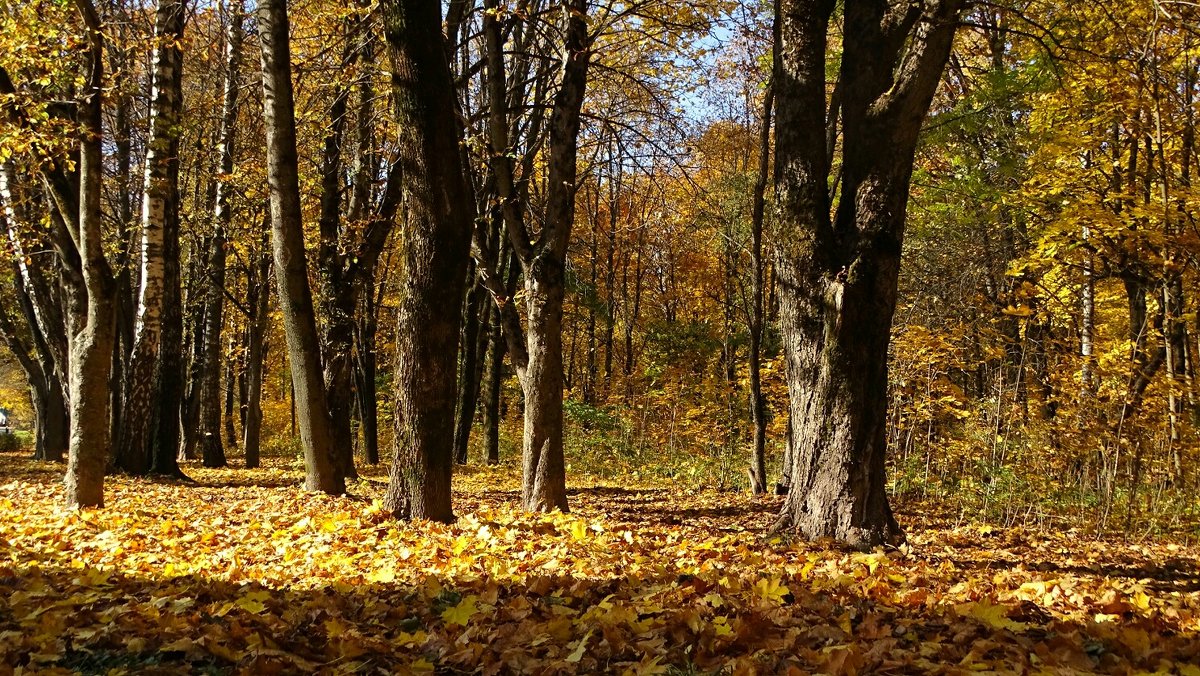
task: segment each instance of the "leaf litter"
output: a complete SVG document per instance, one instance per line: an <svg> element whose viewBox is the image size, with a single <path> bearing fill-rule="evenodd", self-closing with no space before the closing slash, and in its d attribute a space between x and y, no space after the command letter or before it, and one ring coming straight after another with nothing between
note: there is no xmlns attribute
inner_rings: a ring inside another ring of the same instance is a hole
<svg viewBox="0 0 1200 676"><path fill-rule="evenodd" d="M384 478L376 475L352 484L349 496L336 498L303 493L298 468L285 463L259 470L186 468L196 485L112 476L105 510L64 510L58 467L6 453L0 457L0 673L607 673L630 674L1172 673L1200 676L1200 551L1191 544L1090 539L1081 533L950 525L899 509L910 539L902 548L861 553L773 536L768 530L780 499L660 486L633 487L577 478L571 491L572 513L540 515L517 510L515 469L471 468L455 477L457 523L397 523L381 507Z"/></svg>

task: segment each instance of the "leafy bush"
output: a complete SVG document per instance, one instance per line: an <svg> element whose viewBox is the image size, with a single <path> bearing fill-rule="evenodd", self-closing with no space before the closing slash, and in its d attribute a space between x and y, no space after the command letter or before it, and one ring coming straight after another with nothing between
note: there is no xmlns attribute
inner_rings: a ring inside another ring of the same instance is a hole
<svg viewBox="0 0 1200 676"><path fill-rule="evenodd" d="M0 451L5 452L10 452L33 449L35 443L33 434L27 431L17 430L6 433L0 435Z"/></svg>

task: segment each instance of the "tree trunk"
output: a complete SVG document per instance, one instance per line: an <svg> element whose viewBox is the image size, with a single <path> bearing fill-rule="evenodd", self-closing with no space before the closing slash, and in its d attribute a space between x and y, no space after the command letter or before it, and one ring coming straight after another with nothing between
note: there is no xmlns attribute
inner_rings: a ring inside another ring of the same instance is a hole
<svg viewBox="0 0 1200 676"><path fill-rule="evenodd" d="M69 213L62 213L63 221L76 224L76 237L83 288L74 283L69 286L70 301L70 416L71 424L65 494L68 507L102 507L105 463L111 447L109 411L109 383L113 337L112 284L103 248L103 226L101 214L102 160L103 33L99 17L89 0L74 0L88 31L89 69L79 107L79 119L82 125L80 145L78 211L73 219Z"/></svg>
<svg viewBox="0 0 1200 676"><path fill-rule="evenodd" d="M525 398L522 500L525 508L531 511L567 511L563 441L562 305L564 293L561 263L542 260L538 268L527 272L525 287L528 314L527 341L528 362L519 372Z"/></svg>
<svg viewBox="0 0 1200 676"><path fill-rule="evenodd" d="M904 538L887 501L885 478L888 343L895 304L909 185L918 134L948 56L961 7L960 0L935 0L891 10L886 0L870 0L845 8L844 33L855 38L844 41L838 86L842 92L842 156L840 198L832 218L829 188L832 145L826 141L826 42L835 2L782 0L778 12L777 110L775 178L779 212L774 224L781 325L786 358L793 437L792 482L777 527L812 539L828 537L862 549Z"/></svg>
<svg viewBox="0 0 1200 676"><path fill-rule="evenodd" d="M206 257L211 248L205 240L189 261L187 277L188 282L187 307L189 322L187 330L186 351L188 355L188 369L184 396L180 413L183 431L179 452L179 460L190 460L195 458L198 440L200 397L199 391L204 375L203 350L205 323L205 303L199 285L200 279L207 264Z"/></svg>
<svg viewBox="0 0 1200 676"><path fill-rule="evenodd" d="M159 418L164 414L158 410L164 403L157 391L167 271L164 245L170 228L178 224L178 149L181 126L179 121L182 103L182 59L181 44L186 10L182 0L160 0L156 9L150 129L147 151L142 217L141 272L133 348L126 377L120 441L116 457L117 466L130 473L141 474L150 471Z"/></svg>
<svg viewBox="0 0 1200 676"><path fill-rule="evenodd" d="M286 0L263 0L258 8L259 30L262 47L264 121L267 139L268 180L270 195L273 249L279 296L288 348L301 439L304 447L306 470L305 489L339 495L345 491L344 481L332 462L333 438L321 370L320 349L305 256L298 172L294 102L292 89Z"/></svg>
<svg viewBox="0 0 1200 676"><path fill-rule="evenodd" d="M378 412L376 378L377 374L377 358L375 349L375 338L377 325L374 280L373 273L362 280L363 287L359 293L360 312L356 327L356 385L355 389L358 401L364 460L371 465L377 465L380 461L378 447Z"/></svg>
<svg viewBox="0 0 1200 676"><path fill-rule="evenodd" d="M503 321L502 314L499 308L493 307L486 379L487 393L483 408L484 446L484 454L488 464L498 464L500 460L499 453L499 424L502 417L501 404L501 388L503 376L503 360L508 346L502 330ZM498 252L500 260L507 259L507 265L504 269L505 279L505 297L513 298L520 276L519 262L511 248L503 246L503 240Z"/></svg>
<svg viewBox="0 0 1200 676"><path fill-rule="evenodd" d="M210 247L205 303L202 361L206 366L200 373L199 402L199 441L203 463L207 467L225 467L227 462L221 437L220 370L215 366L221 362L220 352L224 313L227 231L232 221L231 188L229 184L234 170L234 146L237 134L238 96L240 89L238 73L243 36L243 18L241 0L234 0L229 6L229 23L226 41L225 77L220 136L220 161L215 198L214 230Z"/></svg>
<svg viewBox="0 0 1200 676"><path fill-rule="evenodd" d="M187 479L178 466L178 452L181 434L181 407L184 386L183 333L182 300L180 272L180 225L179 212L177 208L169 211L164 222L163 254L164 268L163 306L161 317L161 344L155 375L154 435L151 440L149 472L156 475ZM178 162L172 168L170 183L171 203L179 205L178 178Z"/></svg>
<svg viewBox="0 0 1200 676"><path fill-rule="evenodd" d="M48 278L54 272L27 255L18 227L19 222L29 223L28 213L17 207L11 182L11 166L0 162L0 201L4 202L0 215L0 222L7 233L13 256L13 291L31 339L28 346L17 334L16 326L9 320L6 312L2 313L4 339L20 363L28 381L36 414L35 459L56 462L62 462L67 446L67 420L66 401L63 388L67 358L61 300L51 289Z"/></svg>
<svg viewBox="0 0 1200 676"><path fill-rule="evenodd" d="M270 256L266 251L268 244L265 237L254 264L250 269L248 303L251 314L248 320L247 357L247 391L246 418L243 428L243 444L246 468L257 468L260 463L260 445L262 418L261 399L267 352L265 338L268 319L270 292L269 278L271 265Z"/></svg>
<svg viewBox="0 0 1200 676"><path fill-rule="evenodd" d="M487 464L499 464L499 410L503 369L503 359L505 350L503 337L501 333L500 323L498 319L493 322L490 334L485 379L486 389L483 404L483 451Z"/></svg>
<svg viewBox="0 0 1200 676"><path fill-rule="evenodd" d="M321 336L324 387L329 408L335 468L344 479L358 476L354 464L351 420L353 395L352 356L353 352L355 295L357 289L350 277L339 245L343 178L341 154L351 89L350 85L341 85L335 92L329 111L321 161L321 182L319 226L320 242L318 249L319 289L318 300L322 315ZM347 70L353 67L357 54L355 42L347 37L341 60L341 67Z"/></svg>
<svg viewBox="0 0 1200 676"><path fill-rule="evenodd" d="M396 334L394 459L384 505L400 519L423 518L447 522L454 519L451 502L451 475L458 338L473 216L458 151L454 93L441 30L440 3L435 0L389 0L383 5L385 30L390 49L399 135L398 145L404 166L405 236L401 250L403 271Z"/></svg>
<svg viewBox="0 0 1200 676"><path fill-rule="evenodd" d="M478 284L471 284L464 301L465 315L460 351L462 355L460 372L454 436L454 456L456 464L467 465L470 432L473 425L478 404L481 376L479 367L482 359L482 353L480 337L488 334L490 329L487 325L488 309L484 304L484 289Z"/></svg>
<svg viewBox="0 0 1200 676"><path fill-rule="evenodd" d="M761 345L764 328L763 255L762 237L765 213L765 192L770 159L770 135L773 99L773 87L769 82L765 98L759 137L759 157L758 174L754 187L751 221L751 240L752 292L749 327L749 365L750 415L752 423L752 445L750 474L754 494L762 494L767 492L766 447L766 428L767 424L766 403L761 384Z"/></svg>

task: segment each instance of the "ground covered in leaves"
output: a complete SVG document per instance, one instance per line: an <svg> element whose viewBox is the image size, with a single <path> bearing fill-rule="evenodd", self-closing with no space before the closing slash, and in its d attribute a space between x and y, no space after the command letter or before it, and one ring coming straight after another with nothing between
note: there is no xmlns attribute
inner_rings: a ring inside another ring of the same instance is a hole
<svg viewBox="0 0 1200 676"><path fill-rule="evenodd" d="M943 525L899 509L911 542L900 550L854 553L768 535L778 499L660 487L574 483L571 515L531 515L517 512L514 470L468 470L456 479L456 525L396 523L381 511L382 475L352 483L350 497L334 498L302 493L299 468L285 463L262 470L185 468L196 484L111 478L106 510L74 512L61 509L60 468L0 453L0 671L114 673L337 673L852 673L1079 672L1200 674L1200 549L1174 543L1095 542L1078 533Z"/></svg>

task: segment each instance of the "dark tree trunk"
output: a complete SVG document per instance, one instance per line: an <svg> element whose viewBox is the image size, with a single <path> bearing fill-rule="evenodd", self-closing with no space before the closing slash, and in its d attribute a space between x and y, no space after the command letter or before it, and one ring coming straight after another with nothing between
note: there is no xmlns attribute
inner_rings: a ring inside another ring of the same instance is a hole
<svg viewBox="0 0 1200 676"><path fill-rule="evenodd" d="M371 465L379 464L378 435L378 412L376 379L377 375L377 358L375 348L375 338L377 325L374 283L374 276L370 275L361 281L363 285L359 295L360 312L356 326L356 378L355 387L358 403L364 460Z"/></svg>
<svg viewBox="0 0 1200 676"><path fill-rule="evenodd" d="M163 247L164 269L163 303L161 323L161 344L155 375L155 389L158 398L154 408L154 435L151 440L149 472L156 475L186 479L178 464L178 450L180 446L181 428L180 414L184 388L183 331L182 300L180 270L180 222L178 208L168 211L164 224L164 242ZM178 163L174 164L170 181L173 204L179 205L178 178Z"/></svg>
<svg viewBox="0 0 1200 676"><path fill-rule="evenodd" d="M793 438L792 482L777 526L812 539L828 537L862 549L904 538L888 504L885 481L888 343L895 303L909 185L918 134L948 56L961 7L960 0L937 0L892 7L884 0L869 0L845 8L843 48L839 83L843 124L840 198L832 218L829 188L832 146L826 136L826 48L834 1L782 0L778 12L777 112L775 181L779 212L774 224L781 325L786 356Z"/></svg>
<svg viewBox="0 0 1200 676"><path fill-rule="evenodd" d="M473 424L478 403L481 378L480 367L486 342L480 340L481 336L485 338L489 332L487 321L489 308L484 305L484 289L478 284L472 284L464 299L465 315L460 351L462 355L454 436L454 455L456 464L467 465L470 432Z"/></svg>
<svg viewBox="0 0 1200 676"><path fill-rule="evenodd" d="M235 428L235 411L234 404L238 365L236 360L230 359L225 372L225 378L223 384L224 404L223 419L226 441L230 447L236 447L238 437ZM234 348L233 340L230 336L229 347L229 353L233 354Z"/></svg>
<svg viewBox="0 0 1200 676"><path fill-rule="evenodd" d="M473 215L458 150L453 86L441 30L440 3L435 0L388 0L383 7L386 36L390 47L404 187L406 234L400 251L403 271L396 333L394 458L384 505L400 519L422 518L448 522L454 519L451 502L451 475L458 338Z"/></svg>
<svg viewBox="0 0 1200 676"><path fill-rule="evenodd" d="M329 408L335 468L344 479L358 476L354 464L351 420L353 396L352 358L354 334L355 287L349 275L339 245L342 192L342 169L341 154L351 89L350 85L343 85L335 93L329 113L321 163L321 191L319 224L320 244L318 249L319 289L318 299L322 314L321 333L323 380ZM348 37L341 61L343 70L352 68L357 57L356 43Z"/></svg>
<svg viewBox="0 0 1200 676"><path fill-rule="evenodd" d="M249 270L248 281L248 304L251 314L248 319L247 334L247 390L245 423L243 427L243 444L246 468L257 468L260 463L260 454L262 415L261 398L267 353L265 337L268 320L270 289L269 278L271 266L270 257L266 250L270 243L264 238L260 250Z"/></svg>
<svg viewBox="0 0 1200 676"><path fill-rule="evenodd" d="M207 467L225 467L227 462L220 431L220 370L215 366L221 362L220 348L224 317L227 231L232 221L231 187L228 182L234 171L234 150L237 132L240 57L243 40L243 17L240 0L230 3L226 44L225 75L220 134L220 159L215 191L214 229L209 250L201 362L206 366L200 371L199 402L199 441L203 463Z"/></svg>
<svg viewBox="0 0 1200 676"><path fill-rule="evenodd" d="M483 454L488 464L499 464L499 411L505 347L499 321L493 321L489 338L489 347L486 359L487 363L485 378L486 388L483 401Z"/></svg>
<svg viewBox="0 0 1200 676"><path fill-rule="evenodd" d="M483 409L484 445L483 451L488 464L498 464L500 459L499 452L499 425L502 417L501 402L501 386L504 373L503 366L504 356L507 350L507 344L502 329L502 312L497 307L492 307L492 317L490 334L486 380L487 388ZM505 289L505 296L510 299L514 294L520 279L520 270L519 263L514 251L502 244L497 253L503 258L507 258L507 265L503 269L506 276Z"/></svg>
<svg viewBox="0 0 1200 676"><path fill-rule="evenodd" d="M299 185L294 102L292 88L286 0L263 0L258 8L259 30L262 46L264 121L267 139L268 182L270 191L274 260L301 437L305 453L306 489L340 495L345 489L343 478L332 463L333 439L320 362L320 348L305 255Z"/></svg>
<svg viewBox="0 0 1200 676"><path fill-rule="evenodd" d="M773 86L768 84L764 105L759 137L759 157L758 174L754 187L751 221L751 259L752 291L749 328L749 364L750 414L752 425L751 476L753 493L760 494L767 493L766 447L766 430L767 424L766 403L761 384L761 348L764 325L763 260L763 244L762 240L765 212L765 192L770 159L770 135L773 99Z"/></svg>
<svg viewBox="0 0 1200 676"><path fill-rule="evenodd" d="M195 459L199 433L200 391L204 367L203 358L205 319L205 303L199 285L203 270L207 264L205 254L196 253L189 260L187 279L188 288L187 308L189 323L187 333L186 350L188 354L188 370L184 396L180 413L183 431L179 454L181 460ZM206 240L199 249L206 253L210 248Z"/></svg>
<svg viewBox="0 0 1200 676"><path fill-rule="evenodd" d="M225 467L227 463L221 431L222 419L222 392L221 387L222 365L221 343L223 324L224 291L226 267L224 226L218 221L217 230L212 239L209 257L209 266L206 284L206 295L200 359L201 364L198 397L198 442L202 461L205 467ZM223 195L227 207L229 198ZM223 189L219 184L218 193L222 193Z"/></svg>

